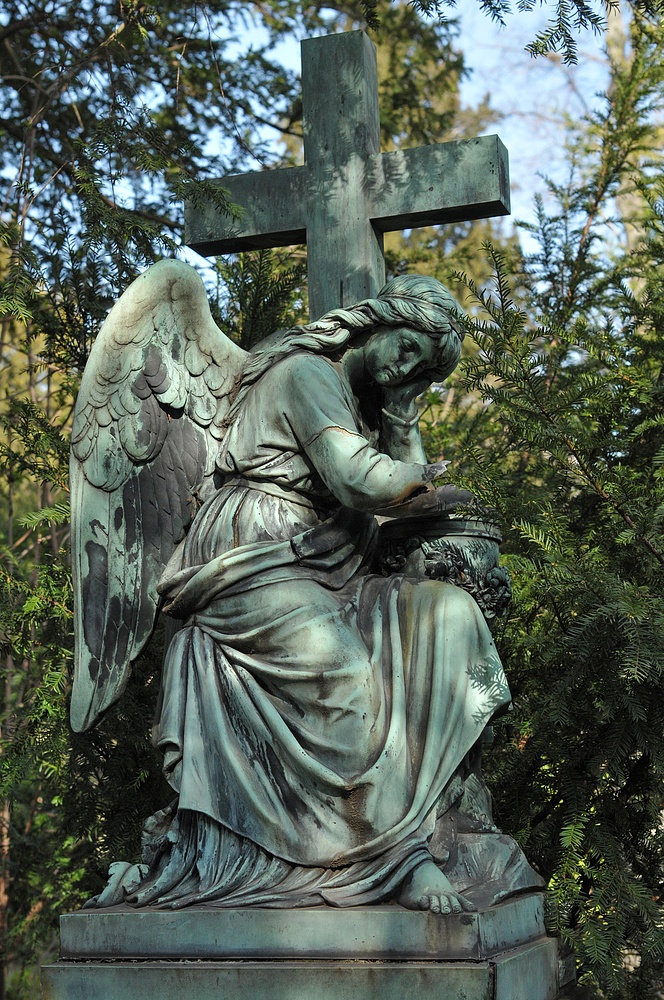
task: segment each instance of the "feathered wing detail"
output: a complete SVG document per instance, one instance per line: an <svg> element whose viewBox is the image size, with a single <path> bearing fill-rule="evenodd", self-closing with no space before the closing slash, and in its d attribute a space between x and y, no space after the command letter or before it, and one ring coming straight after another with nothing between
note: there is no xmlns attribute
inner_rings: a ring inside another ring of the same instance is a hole
<svg viewBox="0 0 664 1000"><path fill-rule="evenodd" d="M221 332L212 319L203 282L192 267L177 260L163 260L153 266L127 289L109 314L91 350L75 408L71 444L72 558L75 606L75 668L70 721L75 732L89 729L123 692L133 663L144 647L154 627L158 605L157 582L196 511L196 498L213 486L212 478L233 387L248 355Z"/></svg>

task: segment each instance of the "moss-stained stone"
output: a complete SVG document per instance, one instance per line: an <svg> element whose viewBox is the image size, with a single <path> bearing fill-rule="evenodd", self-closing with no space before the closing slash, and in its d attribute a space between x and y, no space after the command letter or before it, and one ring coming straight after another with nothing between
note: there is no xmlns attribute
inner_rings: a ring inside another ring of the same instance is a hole
<svg viewBox="0 0 664 1000"><path fill-rule="evenodd" d="M69 914L61 917L61 952L63 961L43 968L43 1000L151 1000L168 995L169 1000L233 1000L245 996L257 1000L444 1000L555 1000L560 983L557 941L545 935L541 894L529 894L477 913L442 917L389 905L341 910L328 907L295 910L246 908L232 909L192 908L184 912L120 908Z"/></svg>
<svg viewBox="0 0 664 1000"><path fill-rule="evenodd" d="M174 962L60 963L43 969L43 1000L154 1000L165 996L172 1000L318 1000L424 1000L555 1000L558 990L556 972L556 942L545 938L529 946L484 962L368 962L332 961Z"/></svg>
<svg viewBox="0 0 664 1000"><path fill-rule="evenodd" d="M442 916L408 910L396 905L336 909L329 907L291 909L194 907L184 912L143 908L115 907L98 911L86 910L61 916L61 954L64 959L81 960L122 958L225 959L275 958L374 960L480 960L546 935L541 894L528 894L479 912Z"/></svg>

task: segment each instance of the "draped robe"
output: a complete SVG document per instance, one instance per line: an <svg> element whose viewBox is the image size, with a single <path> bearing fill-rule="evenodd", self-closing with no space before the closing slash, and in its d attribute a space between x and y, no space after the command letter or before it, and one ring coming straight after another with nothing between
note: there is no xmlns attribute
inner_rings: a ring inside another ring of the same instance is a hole
<svg viewBox="0 0 664 1000"><path fill-rule="evenodd" d="M378 527L373 512L405 497L424 484L423 466L394 459L375 450L342 367L325 357L299 351L278 362L249 389L226 439L220 464L229 479L198 513L184 545L180 564L162 583L170 613L184 622L167 649L156 738L165 755L165 774L179 796L177 810L152 871L129 902L177 907L203 901L216 905L309 905L323 901L344 907L388 898L413 868L431 857L427 848L441 794L493 715L510 701L507 684L491 635L473 598L448 583L378 575L372 570Z"/></svg>

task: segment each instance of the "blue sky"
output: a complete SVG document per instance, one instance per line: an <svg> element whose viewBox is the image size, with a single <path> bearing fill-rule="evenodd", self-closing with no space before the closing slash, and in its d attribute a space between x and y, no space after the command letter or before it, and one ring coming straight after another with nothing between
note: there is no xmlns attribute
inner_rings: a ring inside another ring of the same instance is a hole
<svg viewBox="0 0 664 1000"><path fill-rule="evenodd" d="M585 31L579 35L579 59L576 67L565 67L558 56L531 58L524 47L546 23L549 14L546 9L510 16L506 30L499 28L482 13L476 3L466 0L458 8L461 24L460 44L472 73L462 86L462 101L468 106L476 105L486 94L490 95L491 105L502 117L494 129L508 148L510 155L513 218L527 219L532 216L533 194L546 191L541 174L560 179L564 176L564 136L566 120L580 118L599 103L597 94L605 89L608 77L602 38Z"/></svg>

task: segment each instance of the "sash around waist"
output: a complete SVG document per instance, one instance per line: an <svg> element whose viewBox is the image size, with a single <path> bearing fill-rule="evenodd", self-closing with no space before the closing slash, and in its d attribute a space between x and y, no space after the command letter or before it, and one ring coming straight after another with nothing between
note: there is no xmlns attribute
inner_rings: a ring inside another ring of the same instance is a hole
<svg viewBox="0 0 664 1000"><path fill-rule="evenodd" d="M310 510L321 511L331 514L337 505L332 497L328 500L321 497L311 497L293 490L287 490L271 480L252 479L241 476L236 476L222 484L219 490L224 490L237 487L244 488L257 492L266 494L283 500L294 505L303 507Z"/></svg>

